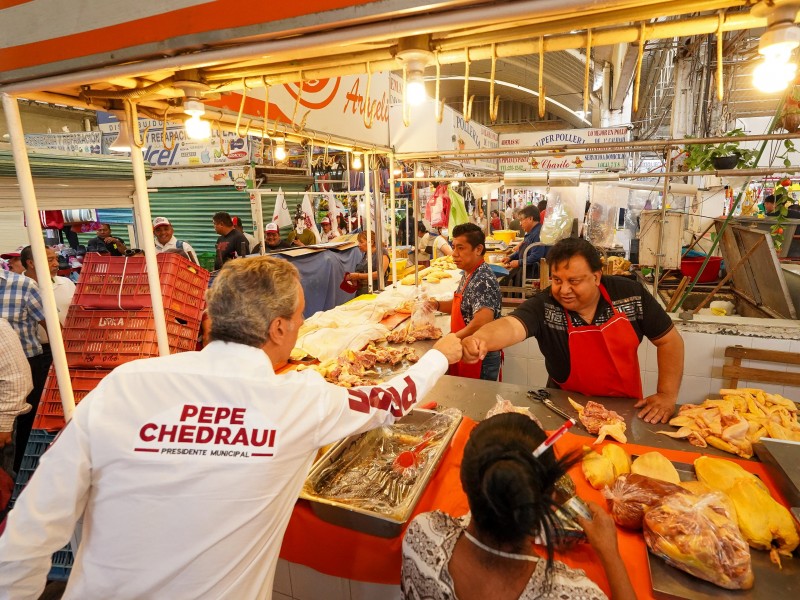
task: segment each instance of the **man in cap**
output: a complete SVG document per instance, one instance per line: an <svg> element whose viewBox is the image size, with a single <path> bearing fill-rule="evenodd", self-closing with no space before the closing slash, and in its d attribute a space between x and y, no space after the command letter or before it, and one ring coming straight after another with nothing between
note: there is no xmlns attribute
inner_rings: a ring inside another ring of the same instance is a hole
<svg viewBox="0 0 800 600"><path fill-rule="evenodd" d="M21 251L23 247L21 246L14 251L1 254L0 257L1 258L7 261L8 267L10 271L20 274L24 272L24 268L20 259Z"/></svg>
<svg viewBox="0 0 800 600"><path fill-rule="evenodd" d="M164 217L156 217L153 222L153 229L155 237L155 247L158 252L181 250L186 253L187 257L196 264L199 264L197 256L191 245L186 241L177 239L174 235L174 230L169 220Z"/></svg>
<svg viewBox="0 0 800 600"><path fill-rule="evenodd" d="M321 238L322 242L327 242L332 240L339 236L338 230L333 228L331 222L330 218L326 216L322 219L321 224Z"/></svg>
<svg viewBox="0 0 800 600"><path fill-rule="evenodd" d="M275 368L287 362L303 321L305 302L298 271L289 261L263 256L226 262L207 294L211 341L203 350L135 361L116 367L76 408L73 417L41 459L38 468L9 515L0 543L0 593L15 598L38 598L44 587L52 555L70 539L80 518L83 522L83 534L65 595L74 598L270 598L281 542L298 495L319 448L350 435L393 423L424 397L451 364L461 359L461 344L455 335L444 336L413 366L383 384L346 389L327 382L313 369L276 375Z"/></svg>
<svg viewBox="0 0 800 600"><path fill-rule="evenodd" d="M215 230L219 236L216 243L216 248L215 269L219 269L229 260L236 258L247 256L250 251L249 243L245 236L238 230L234 227L231 215L226 212L222 211L214 214L212 218Z"/></svg>
<svg viewBox="0 0 800 600"><path fill-rule="evenodd" d="M96 237L88 241L87 248L87 252L91 252L108 253L112 256L123 256L127 249L125 244L122 239L111 235L111 226L105 223L101 223L98 228Z"/></svg>
<svg viewBox="0 0 800 600"><path fill-rule="evenodd" d="M265 238L266 250L267 252L290 248L293 246L286 241L281 239L278 225L273 222L266 224L265 231Z"/></svg>

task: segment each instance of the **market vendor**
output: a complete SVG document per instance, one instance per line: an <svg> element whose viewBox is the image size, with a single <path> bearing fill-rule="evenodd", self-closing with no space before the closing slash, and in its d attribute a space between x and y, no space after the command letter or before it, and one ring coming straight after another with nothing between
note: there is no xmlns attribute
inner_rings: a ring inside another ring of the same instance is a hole
<svg viewBox="0 0 800 600"><path fill-rule="evenodd" d="M321 224L321 231L320 236L323 242L327 242L331 241L340 235L339 234L338 230L332 227L331 219L327 216L322 219Z"/></svg>
<svg viewBox="0 0 800 600"><path fill-rule="evenodd" d="M307 225L305 215L298 205L298 210L295 216L295 228L287 235L287 241L291 244L297 246L305 246L312 245L317 243L317 238L315 234Z"/></svg>
<svg viewBox="0 0 800 600"><path fill-rule="evenodd" d="M174 230L172 225L168 219L164 217L156 217L153 221L153 230L155 238L155 248L158 253L177 250L184 252L189 260L198 265L199 263L196 253L190 244L184 240L177 239L174 234Z"/></svg>
<svg viewBox="0 0 800 600"><path fill-rule="evenodd" d="M105 223L100 223L95 237L89 240L87 244L87 252L109 253L112 256L123 256L127 249L125 244L121 238L111 235L111 226Z"/></svg>
<svg viewBox="0 0 800 600"><path fill-rule="evenodd" d="M202 350L130 362L113 370L78 404L72 418L41 459L40 463L9 515L0 543L0 597L38 598L44 588L53 553L70 541L78 521L83 520L83 535L67 587L69 598L269 598L283 537L299 493L319 448L345 437L393 423L429 392L448 366L461 358L461 343L451 334L441 339L409 370L380 385L347 389L328 383L314 370L275 375L274 366L287 362L303 320L305 301L297 269L287 261L271 257L257 257L227 262L206 294L212 342Z"/></svg>
<svg viewBox="0 0 800 600"><path fill-rule="evenodd" d="M291 244L281 238L278 225L274 223L268 223L265 228L265 237L266 251L268 252L291 248Z"/></svg>
<svg viewBox="0 0 800 600"><path fill-rule="evenodd" d="M538 208L532 205L527 205L519 211L520 224L525 234L522 242L513 253L503 263L510 271L506 277L508 285L522 285L522 262L523 256L526 264L526 277L538 277L539 271L539 260L547 255L548 246L535 246L525 256L525 251L530 245L539 243L541 229L540 214Z"/></svg>
<svg viewBox="0 0 800 600"><path fill-rule="evenodd" d="M462 339L474 333L482 326L500 317L502 299L497 279L490 267L484 262L485 244L485 233L476 225L468 223L456 226L453 230L453 259L457 267L464 272L452 300L433 300L435 309L451 314L450 331ZM501 352L497 350L488 353L482 360L471 364L462 362L450 366L448 374L465 377L496 381L501 367Z"/></svg>
<svg viewBox="0 0 800 600"><path fill-rule="evenodd" d="M682 377L684 357L683 341L666 312L640 283L623 277L602 276L602 264L597 250L586 240L569 238L554 244L547 257L553 285L526 301L510 315L487 324L463 341L465 362L481 359L489 352L519 343L528 337L535 337L544 356L549 378L548 385L592 396L611 396L638 399L634 406L642 409L638 416L649 423L667 422L673 414ZM637 351L644 335L656 346L658 365L657 393L643 398Z"/></svg>
<svg viewBox="0 0 800 600"><path fill-rule="evenodd" d="M364 253L362 259L356 268L356 271L347 274L347 279L360 287L356 295L367 293L369 289L369 275L367 265L367 232L363 231L358 233L357 238L358 248ZM389 257L387 249L382 247L381 258L379 261L376 245L376 239L373 232L371 236L372 272L372 279L376 281L383 278L389 265Z"/></svg>
<svg viewBox="0 0 800 600"><path fill-rule="evenodd" d="M453 255L453 250L447 241L446 236L440 234L438 230L429 230L426 223L420 220L417 224L416 248L417 246L416 261L429 261L433 258L441 256L449 256Z"/></svg>

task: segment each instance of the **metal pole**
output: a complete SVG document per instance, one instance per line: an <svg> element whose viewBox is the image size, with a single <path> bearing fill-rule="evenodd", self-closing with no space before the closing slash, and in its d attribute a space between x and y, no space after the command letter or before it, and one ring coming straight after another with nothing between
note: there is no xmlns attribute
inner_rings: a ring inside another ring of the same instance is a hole
<svg viewBox="0 0 800 600"><path fill-rule="evenodd" d="M144 235L142 246L144 251L153 312L156 335L160 355L165 356L170 354L163 301L160 283L156 252L152 235ZM143 231L145 231L148 224L152 223L145 173L143 154L138 148L133 147L131 153L131 159L136 192L134 196L134 203L141 217ZM120 122L120 127L124 125L130 128L131 139L135 139L133 132L134 127L138 128L138 124L126 120Z"/></svg>
<svg viewBox="0 0 800 600"><path fill-rule="evenodd" d="M375 229L376 249L379 259L378 264L377 287L380 291L384 291L384 279L381 275L382 267L383 249L386 243L383 233L384 216L383 211L383 199L380 187L380 169L376 154L372 154L370 159L375 161L372 171L375 208L375 221L376 225Z"/></svg>
<svg viewBox="0 0 800 600"><path fill-rule="evenodd" d="M365 152L363 156L364 184L364 192L365 218L367 257L368 293L373 293L372 266L372 233L371 228L372 224L371 219L371 205L372 203L370 191L370 180L369 166L370 154Z"/></svg>
<svg viewBox="0 0 800 600"><path fill-rule="evenodd" d="M396 206L395 187L394 170L395 166L394 155L391 151L388 155L389 167L390 208L391 228L390 227L391 245L391 254L390 252L393 286L396 287L398 283L396 260L397 260L396 253ZM406 217L406 224L408 220Z"/></svg>
<svg viewBox="0 0 800 600"><path fill-rule="evenodd" d="M414 257L414 284L417 292L418 292L419 280L419 274L418 255L417 250L419 242L419 231L417 223L422 220L420 215L418 189L416 183L412 183L412 202L414 217L413 231L415 235L412 249ZM419 163L415 163L414 169L415 175L419 170Z"/></svg>
<svg viewBox="0 0 800 600"><path fill-rule="evenodd" d="M251 211L255 220L255 223L257 231L256 239L258 244L260 244L260 253L263 257L265 253L265 238L263 216L263 204L260 191L256 189L250 189Z"/></svg>
<svg viewBox="0 0 800 600"><path fill-rule="evenodd" d="M665 176L664 183L660 221L660 229L657 253L656 254L656 263L654 272L653 295L656 299L658 296L658 289L660 274L660 268L662 260L664 233L666 222L666 216L667 198L669 191L670 179ZM665 168L668 173L671 169L672 160L671 147L666 147L667 156L667 160Z"/></svg>
<svg viewBox="0 0 800 600"><path fill-rule="evenodd" d="M345 156L346 168L345 176L347 183L347 206L345 207L347 211L347 232L348 234L352 232L351 219L352 218L351 211L352 192L351 189L350 164L351 158L350 152L346 152Z"/></svg>
<svg viewBox="0 0 800 600"><path fill-rule="evenodd" d="M29 240L32 250L40 294L42 298L48 335L53 356L53 362L58 382L65 421L70 420L75 407L74 397L67 362L62 334L39 216L37 202L24 137L19 110L16 98L7 94L2 94L2 101L8 127L17 177L23 202L23 208L27 224Z"/></svg>

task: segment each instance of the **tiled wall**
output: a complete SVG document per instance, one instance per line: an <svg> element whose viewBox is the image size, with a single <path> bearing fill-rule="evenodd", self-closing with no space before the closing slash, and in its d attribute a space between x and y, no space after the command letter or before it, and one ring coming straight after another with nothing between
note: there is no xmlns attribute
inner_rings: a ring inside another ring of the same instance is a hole
<svg viewBox="0 0 800 600"><path fill-rule="evenodd" d="M725 363L724 351L727 346L739 345L750 348L800 352L800 340L784 340L682 331L685 348L684 373L678 403L700 403L710 394L716 394L720 388L729 386L729 381L722 380L722 368ZM505 349L505 362L503 368L503 381L532 388L545 386L547 378L543 357L534 338ZM655 346L645 339L639 348L639 360L645 397L656 392L658 371ZM758 387L770 393L777 393L800 402L800 388L796 387L753 382L740 381L737 387ZM788 367L744 360L742 365L786 371ZM788 366L789 371L800 371L800 367Z"/></svg>
<svg viewBox="0 0 800 600"><path fill-rule="evenodd" d="M400 600L400 590L399 586L377 584L354 581L326 575L308 567L280 559L277 566L273 590L273 600Z"/></svg>

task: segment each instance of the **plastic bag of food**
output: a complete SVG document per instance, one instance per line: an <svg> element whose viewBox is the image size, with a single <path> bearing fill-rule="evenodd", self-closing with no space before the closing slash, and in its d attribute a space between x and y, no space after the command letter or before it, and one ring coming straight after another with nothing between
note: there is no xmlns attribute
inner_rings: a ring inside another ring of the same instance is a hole
<svg viewBox="0 0 800 600"><path fill-rule="evenodd" d="M661 503L664 498L675 493L690 494L687 490L678 485L634 473L620 475L610 487L606 487L603 492L611 515L617 525L631 529L641 529L643 525L643 519L647 511Z"/></svg>
<svg viewBox="0 0 800 600"><path fill-rule="evenodd" d="M411 310L410 324L409 325L411 330L415 330L435 325L435 315L436 311L433 304L429 301L428 295L423 293L416 297L413 303Z"/></svg>
<svg viewBox="0 0 800 600"><path fill-rule="evenodd" d="M586 218L586 229L583 236L592 244L603 248L610 248L616 246L616 223L617 211L616 207L604 205L596 202L591 202Z"/></svg>
<svg viewBox="0 0 800 600"><path fill-rule="evenodd" d="M505 413L518 413L523 414L531 418L540 428L545 429L537 417L531 413L527 407L518 407L513 405L512 402L497 394L496 397L496 404L486 413L486 418Z"/></svg>
<svg viewBox="0 0 800 600"><path fill-rule="evenodd" d="M754 578L751 566L750 550L736 523L736 517L728 512L718 492L698 496L673 493L645 514L643 531L645 540L650 551L664 559L670 565L726 589L750 589L753 585Z"/></svg>
<svg viewBox="0 0 800 600"><path fill-rule="evenodd" d="M541 242L547 245L552 245L562 239L569 237L571 232L573 219L568 210L565 204L561 202L560 198L554 199L548 197L548 205L545 222L541 225L540 238Z"/></svg>

